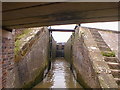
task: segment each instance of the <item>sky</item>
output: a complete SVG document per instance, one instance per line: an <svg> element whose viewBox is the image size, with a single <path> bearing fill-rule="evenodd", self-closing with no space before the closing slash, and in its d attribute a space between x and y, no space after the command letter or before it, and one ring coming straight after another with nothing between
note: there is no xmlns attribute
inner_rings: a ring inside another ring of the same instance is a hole
<svg viewBox="0 0 120 90"><path fill-rule="evenodd" d="M98 28L99 29L112 30L118 31L118 22L100 22L96 23L89 23L81 24L81 26L85 27ZM52 34L55 40L55 41L60 42L67 42L67 41L70 37L72 34L72 32L53 32L53 34ZM72 24L68 25L61 25L51 26L51 29L74 29L76 24Z"/></svg>

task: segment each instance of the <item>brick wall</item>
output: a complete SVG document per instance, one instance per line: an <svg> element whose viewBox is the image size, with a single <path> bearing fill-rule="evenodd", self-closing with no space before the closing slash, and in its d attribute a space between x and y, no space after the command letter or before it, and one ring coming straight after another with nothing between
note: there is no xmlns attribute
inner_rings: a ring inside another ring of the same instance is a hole
<svg viewBox="0 0 120 90"><path fill-rule="evenodd" d="M0 30L0 90L2 87L2 30Z"/></svg>
<svg viewBox="0 0 120 90"><path fill-rule="evenodd" d="M14 58L14 39L12 33L4 30L2 32L2 61L3 59L2 64L2 87L7 87L9 83L12 83L10 82L11 78L12 78L14 77L10 77L8 80L8 78L11 72L12 74L13 72Z"/></svg>

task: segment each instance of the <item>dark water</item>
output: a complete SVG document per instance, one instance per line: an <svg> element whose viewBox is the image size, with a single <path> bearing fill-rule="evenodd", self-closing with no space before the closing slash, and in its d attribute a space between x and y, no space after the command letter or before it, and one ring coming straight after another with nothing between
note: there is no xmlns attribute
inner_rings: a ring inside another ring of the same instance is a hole
<svg viewBox="0 0 120 90"><path fill-rule="evenodd" d="M35 86L34 88L82 88L78 82L75 81L77 80L75 80L73 75L71 71L70 72L70 67L69 63L66 62L64 58L57 58L53 63L52 61L52 65L51 69L47 75L42 82Z"/></svg>

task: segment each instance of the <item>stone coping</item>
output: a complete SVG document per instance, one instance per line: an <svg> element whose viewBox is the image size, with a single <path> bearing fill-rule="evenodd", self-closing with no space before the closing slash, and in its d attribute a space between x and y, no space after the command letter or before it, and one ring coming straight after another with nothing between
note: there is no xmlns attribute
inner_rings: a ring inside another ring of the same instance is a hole
<svg viewBox="0 0 120 90"><path fill-rule="evenodd" d="M111 30L101 29L88 27L83 27L83 26L80 28L86 28L91 29L95 29L99 31L102 31L115 33L120 33L120 31Z"/></svg>

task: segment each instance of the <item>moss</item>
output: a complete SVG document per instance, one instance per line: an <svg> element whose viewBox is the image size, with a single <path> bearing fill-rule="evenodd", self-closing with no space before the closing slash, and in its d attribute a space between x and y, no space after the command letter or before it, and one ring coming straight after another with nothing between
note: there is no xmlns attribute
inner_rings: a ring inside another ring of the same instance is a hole
<svg viewBox="0 0 120 90"><path fill-rule="evenodd" d="M108 52L102 52L100 53L104 56L111 57L115 57L115 53L111 51L106 51Z"/></svg>
<svg viewBox="0 0 120 90"><path fill-rule="evenodd" d="M24 33L25 35L30 33L32 30L33 29L26 29L23 31L23 35Z"/></svg>
<svg viewBox="0 0 120 90"><path fill-rule="evenodd" d="M20 39L24 37L24 36L28 34L33 30L31 29L24 29L22 32L22 34L16 36L16 39Z"/></svg>
<svg viewBox="0 0 120 90"><path fill-rule="evenodd" d="M23 30L22 34L21 34L17 36L16 35L15 42L15 48L14 49L15 57L19 56L20 49L21 43L22 45L22 40L21 39L25 37L27 35L33 30L31 29L27 29Z"/></svg>
<svg viewBox="0 0 120 90"><path fill-rule="evenodd" d="M25 34L20 34L22 35L18 35L15 40L16 40L16 41L21 39L21 38L25 37Z"/></svg>
<svg viewBox="0 0 120 90"><path fill-rule="evenodd" d="M20 50L20 44L21 44L20 40L17 40L15 43L15 47L14 50L16 56Z"/></svg>

